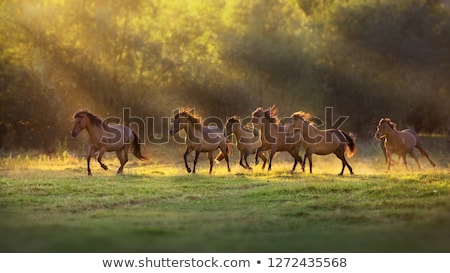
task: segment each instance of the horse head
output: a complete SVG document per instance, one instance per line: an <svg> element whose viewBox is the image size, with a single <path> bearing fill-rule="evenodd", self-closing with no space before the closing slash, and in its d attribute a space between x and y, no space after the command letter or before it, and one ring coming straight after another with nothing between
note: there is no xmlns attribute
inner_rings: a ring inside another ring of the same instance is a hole
<svg viewBox="0 0 450 273"><path fill-rule="evenodd" d="M397 124L393 122L390 118L382 118L379 122L377 126L377 131L376 129L375 137L376 139L380 139L385 138L388 131L396 130L397 126Z"/></svg>
<svg viewBox="0 0 450 273"><path fill-rule="evenodd" d="M261 124L261 120L263 116L263 108L261 107L257 107L252 113L252 117L251 122L255 124L255 125L259 125Z"/></svg>
<svg viewBox="0 0 450 273"><path fill-rule="evenodd" d="M174 136L176 133L183 129L186 129L189 123L196 124L197 124L201 123L200 118L196 116L192 113L192 109L188 109L186 110L180 110L175 113L174 119L171 127L169 131L170 135Z"/></svg>
<svg viewBox="0 0 450 273"><path fill-rule="evenodd" d="M71 133L72 137L76 137L83 129L85 129L89 122L88 112L86 111L78 111L74 116L74 123L73 128Z"/></svg>
<svg viewBox="0 0 450 273"><path fill-rule="evenodd" d="M233 126L236 124L240 124L240 119L236 116L232 116L234 117L227 118L227 121L225 125L224 136L226 137L230 135L234 132Z"/></svg>

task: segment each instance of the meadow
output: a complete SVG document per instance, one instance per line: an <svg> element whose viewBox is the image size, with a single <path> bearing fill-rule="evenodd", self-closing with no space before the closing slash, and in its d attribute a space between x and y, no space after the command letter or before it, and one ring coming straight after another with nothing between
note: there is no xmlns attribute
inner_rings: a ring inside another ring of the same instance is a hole
<svg viewBox="0 0 450 273"><path fill-rule="evenodd" d="M349 161L356 174L351 177L346 170L343 177L337 176L341 162L333 156L314 156L314 173L290 172L292 161L282 153L275 158L272 172L262 171L259 166L252 171L243 170L237 163L237 153L232 156L232 172L228 173L224 164L215 164L212 176L208 174L206 155L201 155L196 175L186 174L182 160L183 146L152 147L147 150L152 159L148 162L140 162L132 158L125 168L123 177L114 175L119 161L111 154L105 158L111 170L103 171L95 161L92 165L93 177L87 177L84 158L66 153L51 157L40 155L20 155L1 159L0 172L0 252L450 252L450 173L446 140L442 137L430 152L439 167L433 168L420 156L424 170L418 170L413 161L409 159L411 169L407 171L397 163L390 173L385 173L384 159L377 145L361 146L358 154Z"/></svg>

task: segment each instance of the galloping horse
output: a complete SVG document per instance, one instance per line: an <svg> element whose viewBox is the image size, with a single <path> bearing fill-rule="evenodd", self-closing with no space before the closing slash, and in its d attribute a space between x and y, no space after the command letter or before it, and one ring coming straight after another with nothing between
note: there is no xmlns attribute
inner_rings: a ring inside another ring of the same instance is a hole
<svg viewBox="0 0 450 273"><path fill-rule="evenodd" d="M303 112L296 112L291 115L293 122L291 125L293 129L300 129L303 137L303 146L305 150L305 154L303 164L303 169L306 162L306 158L308 158L310 170L312 174L312 154L323 155L334 153L342 162L342 171L338 174L342 176L346 165L352 175L354 174L352 168L348 163L345 157L345 152L347 149L347 155L350 159L356 151L356 145L352 137L343 131L341 130L333 129L321 130L314 126L310 119L311 115Z"/></svg>
<svg viewBox="0 0 450 273"><path fill-rule="evenodd" d="M388 118L383 118L379 121L375 135L376 138L380 139L384 139L384 143L386 151L387 159L387 170L389 170L392 163L391 157L393 153L400 155L403 159L406 168L407 168L406 153L410 154L411 158L412 156L421 170L421 167L418 158L414 152L414 147L416 147L428 160L434 168L435 164L431 159L425 150L422 142L415 131L411 129L407 129L400 131L396 130L397 125Z"/></svg>
<svg viewBox="0 0 450 273"><path fill-rule="evenodd" d="M236 136L237 143L237 147L240 152L240 159L239 164L243 167L250 170L252 169L249 165L247 159L248 155L256 153L258 148L262 146L260 134L259 130L247 128L241 124L240 119L234 116L228 119L225 125L224 137L226 137L232 134ZM264 170L267 160L267 159L261 151L258 155L264 162L262 167ZM245 161L245 165L243 164L243 160Z"/></svg>
<svg viewBox="0 0 450 273"><path fill-rule="evenodd" d="M200 123L200 118L195 116L190 113L190 110L183 110L175 114L174 120L170 130L170 135L174 136L178 132L184 129L187 135L185 140L187 148L184 154L185 167L189 174L191 170L187 162L187 157L191 152L195 150L194 166L192 172L195 173L197 163L200 152L207 152L210 165L209 173L212 173L213 163L212 152L218 149L220 149L224 156L227 163L228 171L230 171L228 153L228 146L223 135L223 133L218 127L205 126Z"/></svg>
<svg viewBox="0 0 450 273"><path fill-rule="evenodd" d="M128 160L128 152L131 145L132 145L132 152L138 159L143 160L147 159L141 152L138 136L128 127L121 124L115 124L109 125L93 114L87 111L80 111L74 114L74 124L71 135L75 138L81 130L86 129L89 135L89 150L87 158L87 166L88 176L92 175L90 167L90 159L95 152L100 151L97 159L101 167L105 170L109 168L101 161L105 152L111 152L115 151L119 160L121 165L116 173L119 175L123 173L123 169Z"/></svg>
<svg viewBox="0 0 450 273"><path fill-rule="evenodd" d="M302 160L299 154L302 144L302 139L301 134L288 134L283 126L279 124L279 120L277 116L278 108L274 105L266 110L264 110L260 107L255 110L252 114L252 122L257 126L261 128L262 136L262 146L258 148L255 160L255 164L258 164L258 154L263 151L270 150L269 164L268 169L270 171L274 154L279 151L288 151L294 159L294 164L292 170L293 173L298 163L302 164Z"/></svg>

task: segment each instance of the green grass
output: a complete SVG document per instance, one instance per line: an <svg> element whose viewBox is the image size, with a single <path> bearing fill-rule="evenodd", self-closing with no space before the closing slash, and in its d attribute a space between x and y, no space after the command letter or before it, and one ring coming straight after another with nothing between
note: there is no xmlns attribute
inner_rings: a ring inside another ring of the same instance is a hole
<svg viewBox="0 0 450 273"><path fill-rule="evenodd" d="M111 155L106 158L111 168L105 172L94 161L92 166L94 177L86 177L85 161L67 156L51 159L42 156L35 158L3 159L0 170L0 251L5 252L450 252L450 174L446 157L438 158L440 167L433 169L421 158L424 169L407 171L396 165L391 173L385 173L383 160L367 158L363 153L350 161L357 175L340 177L336 175L340 170L340 162L332 157L314 157L314 174L300 173L290 174L291 162L281 155L275 159L272 172L260 171L259 167L252 172L244 170L236 164L234 155L231 173L227 173L223 164L215 165L212 176L207 174L207 164L203 154L196 175L187 175L179 155L174 163L138 163L133 159L125 169L125 175L121 177L114 176L118 161Z"/></svg>

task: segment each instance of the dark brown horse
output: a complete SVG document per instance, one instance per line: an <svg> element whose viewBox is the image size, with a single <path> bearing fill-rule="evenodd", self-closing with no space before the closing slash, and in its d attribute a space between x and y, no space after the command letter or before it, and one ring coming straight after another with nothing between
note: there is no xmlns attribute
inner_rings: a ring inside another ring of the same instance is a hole
<svg viewBox="0 0 450 273"><path fill-rule="evenodd" d="M298 163L302 164L302 160L299 154L302 144L302 138L300 133L292 134L287 133L284 127L280 124L277 115L278 109L275 105L265 110L259 106L252 114L252 121L257 127L261 129L262 141L262 146L258 148L255 163L258 164L258 154L263 151L270 151L269 163L268 170L271 171L272 159L276 152L287 151L294 159L294 164L292 170L293 173Z"/></svg>
<svg viewBox="0 0 450 273"><path fill-rule="evenodd" d="M102 162L102 158L105 152L113 152L115 151L121 165L117 172L118 175L123 173L123 169L128 160L128 151L132 145L132 153L139 159L143 160L148 159L142 155L138 136L128 127L121 124L107 124L102 120L93 114L87 111L79 111L74 116L74 123L71 136L76 137L81 130L86 129L89 135L89 149L87 159L87 166L88 176L92 175L90 167L90 160L94 153L98 151L99 153L97 159L100 165L105 171L109 168Z"/></svg>
<svg viewBox="0 0 450 273"><path fill-rule="evenodd" d="M349 165L345 157L345 152L347 149L347 155L350 159L356 151L356 145L353 138L348 134L341 130L334 129L320 130L309 120L311 116L310 114L302 112L297 112L292 114L293 121L292 126L295 128L300 129L303 137L303 146L305 150L305 154L303 164L303 169L306 162L307 157L310 165L310 173L312 173L312 154L323 155L334 153L342 162L342 169L339 175L343 175L346 165L352 175L353 175L352 167Z"/></svg>
<svg viewBox="0 0 450 273"><path fill-rule="evenodd" d="M407 169L406 153L408 153L416 162L419 168L421 169L421 167L417 156L414 152L414 147L416 147L428 160L433 167L436 164L431 160L429 156L425 150L422 142L415 131L411 129L407 129L400 131L397 130L397 125L389 118L383 118L379 121L375 135L376 138L380 139L384 139L384 144L386 152L387 162L387 170L389 170L392 163L392 154L397 154L403 158L404 164Z"/></svg>
<svg viewBox="0 0 450 273"><path fill-rule="evenodd" d="M223 135L223 133L219 128L210 126L205 126L201 124L200 118L193 115L190 110L183 110L175 114L174 120L170 130L170 135L174 136L178 132L181 130L185 130L187 135L185 140L187 148L184 154L185 167L188 173L192 171L187 162L187 157L193 150L195 153L194 166L192 172L195 173L196 167L200 152L205 152L208 154L208 158L210 162L210 166L209 173L212 173L213 163L212 153L218 149L220 149L227 163L228 171L230 171L228 153L228 146Z"/></svg>

